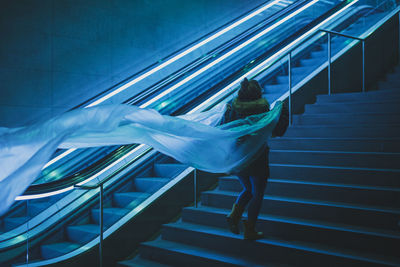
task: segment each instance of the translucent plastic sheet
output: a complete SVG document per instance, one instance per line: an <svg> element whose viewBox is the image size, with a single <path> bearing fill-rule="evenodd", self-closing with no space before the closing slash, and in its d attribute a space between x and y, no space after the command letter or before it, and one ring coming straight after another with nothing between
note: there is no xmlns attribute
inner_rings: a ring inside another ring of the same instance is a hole
<svg viewBox="0 0 400 267"><path fill-rule="evenodd" d="M225 112L225 104L221 104L206 112L191 114L175 117L162 115L155 110L145 109L127 105L118 105L104 106L75 110L56 117L44 123L15 129L0 128L0 215L4 213L14 201L15 197L23 193L26 189L36 178L57 148L81 148L99 146L139 143L146 144L163 153L183 163L205 171L220 173L236 171L243 167L266 142L277 122L281 111L281 103L277 103L271 111L266 113L252 116L216 127Z"/></svg>

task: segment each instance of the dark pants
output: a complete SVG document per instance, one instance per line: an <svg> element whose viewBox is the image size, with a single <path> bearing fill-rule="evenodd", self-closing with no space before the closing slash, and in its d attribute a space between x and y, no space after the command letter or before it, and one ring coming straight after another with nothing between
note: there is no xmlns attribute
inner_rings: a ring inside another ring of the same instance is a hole
<svg viewBox="0 0 400 267"><path fill-rule="evenodd" d="M254 222L257 220L262 204L264 193L266 186L267 181L266 177L255 176L251 175L237 175L244 189L240 194L235 203L240 206L245 207L249 204L248 209L248 220Z"/></svg>
<svg viewBox="0 0 400 267"><path fill-rule="evenodd" d="M268 157L269 149L265 149L264 152L259 155L256 160L252 162L249 166L242 171L236 174L240 181L243 187L243 190L240 194L235 203L240 206L246 207L248 203L248 220L255 222L257 219L261 208L265 190L267 182L267 178L269 175L268 161Z"/></svg>

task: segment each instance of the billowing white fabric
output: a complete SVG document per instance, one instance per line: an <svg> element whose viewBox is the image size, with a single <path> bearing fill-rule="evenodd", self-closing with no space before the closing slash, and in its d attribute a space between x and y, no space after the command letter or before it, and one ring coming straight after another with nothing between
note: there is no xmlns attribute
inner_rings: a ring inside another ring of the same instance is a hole
<svg viewBox="0 0 400 267"><path fill-rule="evenodd" d="M209 111L175 117L162 115L155 110L126 105L118 105L102 106L76 110L58 116L44 123L14 129L0 128L0 215L6 211L14 201L15 197L23 193L30 184L36 179L43 167L49 160L57 148L77 148L138 143L146 144L163 153L183 163L205 171L220 173L236 171L243 167L265 143L277 123L281 110L281 103L277 103L270 112L252 116L216 127L225 112L225 104L218 105Z"/></svg>

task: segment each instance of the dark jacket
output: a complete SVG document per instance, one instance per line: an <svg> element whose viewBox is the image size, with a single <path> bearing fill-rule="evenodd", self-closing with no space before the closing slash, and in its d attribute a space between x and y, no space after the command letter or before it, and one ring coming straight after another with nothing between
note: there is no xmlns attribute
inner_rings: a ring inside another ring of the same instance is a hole
<svg viewBox="0 0 400 267"><path fill-rule="evenodd" d="M238 119L242 119L248 116L263 113L269 111L269 104L267 100L262 98L254 101L239 101L237 97L227 104L227 107L224 115L220 123L220 124L224 124ZM259 176L267 178L269 177L269 147L265 146L260 150L252 161L242 170L238 173L235 174L239 175L250 175ZM282 136L286 130L288 126L288 111L285 104L282 109L281 115L277 124L272 134L274 136Z"/></svg>

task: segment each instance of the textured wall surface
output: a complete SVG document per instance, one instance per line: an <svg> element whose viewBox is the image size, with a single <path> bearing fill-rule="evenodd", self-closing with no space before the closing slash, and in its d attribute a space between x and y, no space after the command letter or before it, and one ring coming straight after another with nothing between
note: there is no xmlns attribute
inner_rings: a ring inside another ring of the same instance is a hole
<svg viewBox="0 0 400 267"><path fill-rule="evenodd" d="M0 126L13 127L45 119L71 108L101 92L132 74L157 61L240 15L261 4L264 0L87 0L1 0L0 16Z"/></svg>

